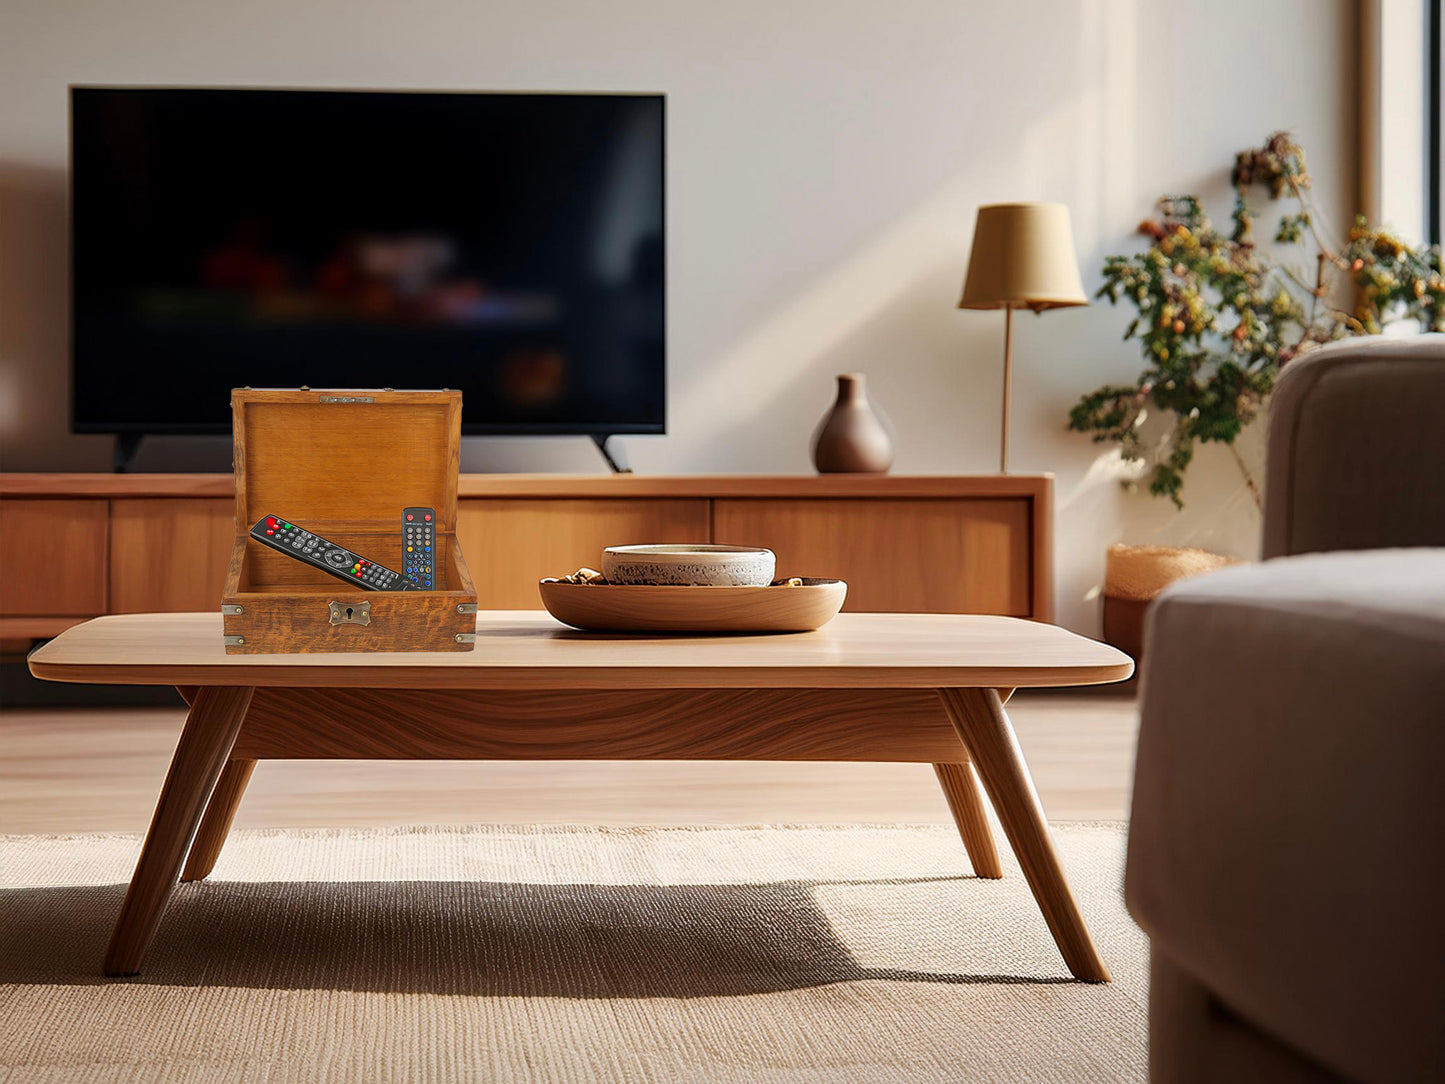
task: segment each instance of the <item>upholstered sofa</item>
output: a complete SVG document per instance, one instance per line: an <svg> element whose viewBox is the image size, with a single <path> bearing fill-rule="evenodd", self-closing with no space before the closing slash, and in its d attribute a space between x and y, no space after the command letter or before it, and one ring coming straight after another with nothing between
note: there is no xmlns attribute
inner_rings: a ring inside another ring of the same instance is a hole
<svg viewBox="0 0 1445 1084"><path fill-rule="evenodd" d="M1280 379L1271 407L1262 561L1182 583L1162 594L1150 609L1141 690L1141 725L1126 878L1129 910L1151 937L1150 1077L1158 1082L1424 1081L1445 1079L1445 335L1409 340L1357 340L1328 347L1290 364Z"/></svg>

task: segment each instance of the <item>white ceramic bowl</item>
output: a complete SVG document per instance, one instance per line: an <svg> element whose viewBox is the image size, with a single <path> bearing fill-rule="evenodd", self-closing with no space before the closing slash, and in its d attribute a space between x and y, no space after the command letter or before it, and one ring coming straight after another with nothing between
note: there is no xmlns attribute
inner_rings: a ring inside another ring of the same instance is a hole
<svg viewBox="0 0 1445 1084"><path fill-rule="evenodd" d="M676 586L767 586L773 581L776 561L773 551L763 548L702 544L611 546L604 551L602 571L609 584Z"/></svg>

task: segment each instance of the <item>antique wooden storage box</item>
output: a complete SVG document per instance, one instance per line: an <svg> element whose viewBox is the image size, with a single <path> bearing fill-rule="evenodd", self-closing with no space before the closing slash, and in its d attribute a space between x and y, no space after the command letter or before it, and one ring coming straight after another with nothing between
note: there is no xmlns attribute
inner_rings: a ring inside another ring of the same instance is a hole
<svg viewBox="0 0 1445 1084"><path fill-rule="evenodd" d="M456 537L461 395L455 391L246 389L232 392L236 510L236 535L222 600L226 653L394 651L461 651L473 649L477 597ZM435 591L386 592L362 590L249 539L249 528L267 514L290 521L397 572L403 568L402 517L405 507L434 507L436 514Z"/></svg>

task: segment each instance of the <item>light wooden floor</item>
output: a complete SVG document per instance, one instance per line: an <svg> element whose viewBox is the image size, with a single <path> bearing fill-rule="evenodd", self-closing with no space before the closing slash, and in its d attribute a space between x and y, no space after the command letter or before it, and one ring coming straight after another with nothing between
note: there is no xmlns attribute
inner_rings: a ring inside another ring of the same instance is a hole
<svg viewBox="0 0 1445 1084"><path fill-rule="evenodd" d="M237 818L237 827L338 826L419 823L791 823L884 822L949 823L949 813L928 765L736 762L456 762L274 761L259 764ZM142 832L148 821L185 714L180 708L30 709L0 712L0 833ZM1137 720L1132 690L1097 689L1088 691L1018 693L1008 707L1047 812L1052 820L1122 820L1127 814Z"/></svg>

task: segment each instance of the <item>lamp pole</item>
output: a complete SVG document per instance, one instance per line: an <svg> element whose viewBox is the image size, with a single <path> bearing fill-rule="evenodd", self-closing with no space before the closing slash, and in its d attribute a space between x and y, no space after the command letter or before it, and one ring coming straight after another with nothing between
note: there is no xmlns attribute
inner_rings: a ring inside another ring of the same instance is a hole
<svg viewBox="0 0 1445 1084"><path fill-rule="evenodd" d="M1003 399L1000 457L1000 473L1007 473L1007 464L1011 387L1012 304L1005 302L1006 326L1004 362Z"/></svg>

